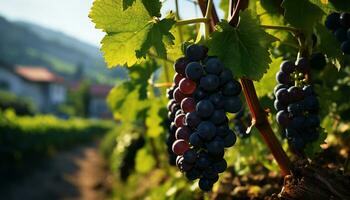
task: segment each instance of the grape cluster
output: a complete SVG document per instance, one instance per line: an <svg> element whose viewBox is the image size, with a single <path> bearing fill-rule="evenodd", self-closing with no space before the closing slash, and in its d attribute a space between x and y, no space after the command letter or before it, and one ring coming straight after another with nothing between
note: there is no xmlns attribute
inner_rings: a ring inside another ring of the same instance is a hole
<svg viewBox="0 0 350 200"><path fill-rule="evenodd" d="M332 31L337 40L341 43L341 50L346 54L350 54L350 13L340 13L334 12L327 16L327 17L325 21L325 25L328 29Z"/></svg>
<svg viewBox="0 0 350 200"><path fill-rule="evenodd" d="M174 95L175 86L171 86L173 87L167 89L167 97L169 100L167 107L168 111L168 120L166 121L169 128L168 129L167 141L166 142L167 146L167 150L168 154L169 164L175 166L176 164L176 159L177 155L173 153L172 149L172 145L175 141L176 140L175 135L177 129L174 122L176 112L179 110L180 110L180 108L179 104L175 104L174 102L174 98L173 93Z"/></svg>
<svg viewBox="0 0 350 200"><path fill-rule="evenodd" d="M199 179L199 187L204 191L210 191L214 183L218 181L218 174L224 172L227 167L227 164L224 158L224 149L233 146L236 141L236 134L228 127L228 120L226 113L236 113L241 110L242 104L239 96L241 92L241 86L239 82L233 79L232 72L224 67L218 58L206 56L208 50L205 46L193 44L186 48L186 56L180 58L175 62L174 67L176 73L174 77L174 86L168 90L168 96L170 100L168 104L169 117L173 122L170 129L173 135L169 136L169 141L173 142L172 147L172 151L177 155L176 164L189 180Z"/></svg>
<svg viewBox="0 0 350 200"><path fill-rule="evenodd" d="M302 153L305 145L318 139L320 127L320 119L318 115L319 107L319 103L315 93L311 85L307 84L304 76L311 66L316 64L311 62L310 62L305 58L301 58L296 61L298 62L286 61L282 62L280 66L280 71L276 74L276 78L279 84L275 87L274 92L276 99L274 103L274 106L277 111L276 120L283 128L283 132L293 150Z"/></svg>

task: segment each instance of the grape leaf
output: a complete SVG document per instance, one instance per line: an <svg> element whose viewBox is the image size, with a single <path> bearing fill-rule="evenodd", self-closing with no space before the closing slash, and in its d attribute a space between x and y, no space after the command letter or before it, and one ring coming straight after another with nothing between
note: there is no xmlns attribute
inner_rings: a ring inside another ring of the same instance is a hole
<svg viewBox="0 0 350 200"><path fill-rule="evenodd" d="M272 92L276 84L275 76L278 71L279 71L281 62L283 61L283 58L281 57L277 57L279 58L272 58L272 62L270 65L268 72L264 75L262 79L255 83L255 87L258 95L260 97L262 97Z"/></svg>
<svg viewBox="0 0 350 200"><path fill-rule="evenodd" d="M159 116L159 111L164 107L164 103L159 99L154 99L151 101L154 101L150 107L150 108L148 111L146 121L145 121L147 128L146 134L150 137L157 137L163 133L164 131L162 126L161 125L161 124L163 120L161 116Z"/></svg>
<svg viewBox="0 0 350 200"><path fill-rule="evenodd" d="M310 3L309 0L283 0L282 5L282 6L285 10L285 19L294 27L302 29L308 33L311 33L313 28L315 24L316 23L322 18L323 12L319 7L314 4Z"/></svg>
<svg viewBox="0 0 350 200"><path fill-rule="evenodd" d="M101 29L107 34L102 41L102 51L109 68L118 65L124 65L131 66L140 61L139 59L146 56L147 53L150 48L154 47L159 56L166 57L165 41L171 44L174 38L169 31L175 22L173 14L168 15L167 17L161 20L154 18L160 16L160 2L155 0L147 1L136 0L133 2L129 1L111 0L95 0L90 13L89 16L96 25L96 28ZM123 11L124 6L129 6L126 10Z"/></svg>
<svg viewBox="0 0 350 200"><path fill-rule="evenodd" d="M259 25L259 21L256 17L252 15L250 11L248 10L241 13L240 23L237 29L231 26L225 21L218 24L216 28L217 30L212 33L212 37L208 44L210 50L208 54L217 56L221 59L225 66L231 69L236 77L243 77L255 80L259 80L267 70L268 66L271 61L268 50L271 43L275 41L274 37L266 33Z"/></svg>

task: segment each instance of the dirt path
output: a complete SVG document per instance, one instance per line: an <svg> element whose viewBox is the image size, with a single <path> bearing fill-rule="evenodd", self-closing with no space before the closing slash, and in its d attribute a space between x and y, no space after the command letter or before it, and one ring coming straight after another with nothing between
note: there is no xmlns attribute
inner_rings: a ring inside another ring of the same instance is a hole
<svg viewBox="0 0 350 200"><path fill-rule="evenodd" d="M17 181L6 187L6 190L1 192L0 199L9 200L75 200L96 200L105 199L110 178L109 178L103 158L99 155L97 144L91 144L79 147L78 147L69 151L60 153L46 163L34 172L23 179L24 180Z"/></svg>

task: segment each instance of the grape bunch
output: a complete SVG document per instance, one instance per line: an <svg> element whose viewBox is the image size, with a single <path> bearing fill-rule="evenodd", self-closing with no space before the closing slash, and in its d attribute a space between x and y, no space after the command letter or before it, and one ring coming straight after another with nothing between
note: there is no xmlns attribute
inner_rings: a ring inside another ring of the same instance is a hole
<svg viewBox="0 0 350 200"><path fill-rule="evenodd" d="M208 50L205 46L193 44L186 48L186 56L180 58L175 62L174 67L176 73L174 76L174 86L168 90L168 96L170 100L168 104L169 117L173 122L170 129L173 135L169 136L169 141L173 142L172 147L172 151L177 155L176 162L177 167L182 171L189 180L199 179L199 186L202 191L210 191L214 183L218 181L218 174L224 172L227 167L227 164L224 158L224 149L233 146L236 141L236 134L228 127L228 120L226 113L236 113L242 109L242 103L239 97L241 90L241 86L239 82L233 79L232 71L226 69L217 57L210 57L206 55Z"/></svg>
<svg viewBox="0 0 350 200"><path fill-rule="evenodd" d="M274 106L277 111L276 120L283 128L283 132L293 150L302 154L306 144L313 142L318 139L320 128L320 119L318 115L319 107L319 103L315 93L311 85L307 84L305 77L306 72L307 72L311 66L316 64L307 60L306 58L301 58L296 61L298 62L286 61L282 62L280 66L280 70L276 75L276 79L279 84L275 87L274 92L276 99L274 102Z"/></svg>
<svg viewBox="0 0 350 200"><path fill-rule="evenodd" d="M167 150L168 154L169 164L175 166L176 164L176 159L177 155L173 153L172 149L172 145L175 141L176 140L175 135L177 129L174 122L176 112L179 110L180 110L180 105L175 103L174 97L173 95L175 88L175 86L171 86L173 87L167 89L167 97L169 100L167 107L168 111L168 119L166 122L166 123L168 126L168 133L166 142L167 146Z"/></svg>
<svg viewBox="0 0 350 200"><path fill-rule="evenodd" d="M332 31L337 40L341 43L341 50L346 54L350 54L350 13L344 13L346 12L340 13L334 12L327 16L327 17L325 21L325 25L328 29Z"/></svg>

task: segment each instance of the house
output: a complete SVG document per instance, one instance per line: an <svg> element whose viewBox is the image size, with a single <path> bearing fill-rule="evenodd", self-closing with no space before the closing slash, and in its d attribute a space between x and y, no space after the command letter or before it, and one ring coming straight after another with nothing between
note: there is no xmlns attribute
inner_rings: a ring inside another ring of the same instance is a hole
<svg viewBox="0 0 350 200"><path fill-rule="evenodd" d="M107 105L106 100L107 95L108 97L109 91L114 87L107 85L91 85L89 91L90 96L89 113L90 117L97 118L112 118L112 114Z"/></svg>
<svg viewBox="0 0 350 200"><path fill-rule="evenodd" d="M51 112L55 111L56 107L66 101L66 89L65 84L63 78L50 71L46 68L37 66L16 66L0 62L0 89L9 91L19 96L26 97L32 100L37 107L40 112L45 113Z"/></svg>

